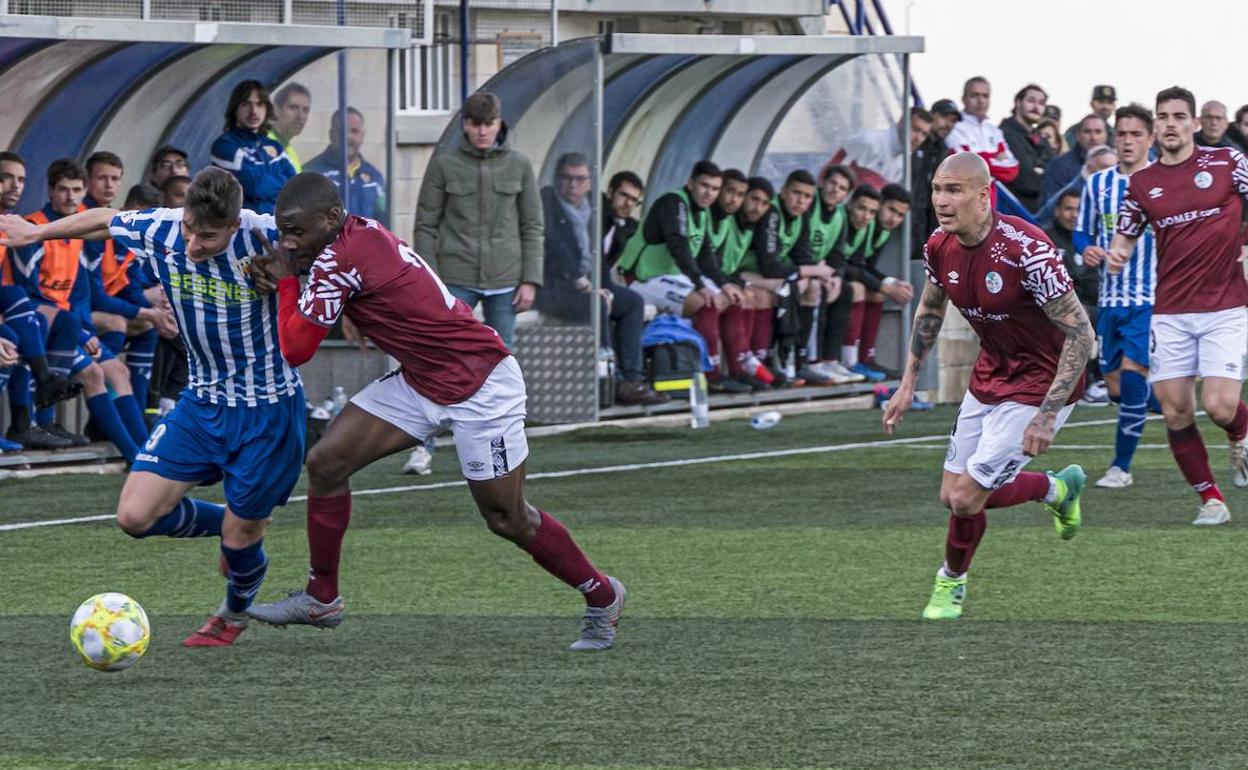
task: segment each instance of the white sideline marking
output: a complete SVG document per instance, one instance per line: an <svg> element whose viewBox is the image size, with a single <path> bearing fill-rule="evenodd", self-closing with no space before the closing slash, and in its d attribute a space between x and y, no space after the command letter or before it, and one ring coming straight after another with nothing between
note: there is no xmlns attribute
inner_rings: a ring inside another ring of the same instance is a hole
<svg viewBox="0 0 1248 770"><path fill-rule="evenodd" d="M640 470L813 454L829 453L946 440L946 434L817 446L673 460L532 473L526 477L530 480L560 478L626 472ZM425 484L353 490L352 496L379 495L467 486L465 480L457 480ZM11 523L0 525L0 532L50 526L113 520L114 515L95 515L63 519ZM1064 427L1069 428L1116 424L1117 418L1076 422L1068 422ZM292 496L288 502L304 502L307 496ZM1148 420L1159 420L1161 416L1150 416ZM1061 445L1057 448L1075 448Z"/></svg>

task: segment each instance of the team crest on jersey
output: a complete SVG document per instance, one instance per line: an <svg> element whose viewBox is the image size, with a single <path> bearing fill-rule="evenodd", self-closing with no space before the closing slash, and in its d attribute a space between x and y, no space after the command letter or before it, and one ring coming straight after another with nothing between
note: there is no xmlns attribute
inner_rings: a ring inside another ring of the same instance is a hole
<svg viewBox="0 0 1248 770"><path fill-rule="evenodd" d="M278 154L276 148L272 146L266 145L264 148L267 154L272 158L276 158Z"/></svg>
<svg viewBox="0 0 1248 770"><path fill-rule="evenodd" d="M1211 173L1207 171L1199 171L1194 178L1194 183L1198 189L1208 189L1213 183L1213 177Z"/></svg>
<svg viewBox="0 0 1248 770"><path fill-rule="evenodd" d="M986 274L985 281L986 286L990 293L995 294L999 293L1003 288L1003 280L1000 274L994 271L991 271Z"/></svg>

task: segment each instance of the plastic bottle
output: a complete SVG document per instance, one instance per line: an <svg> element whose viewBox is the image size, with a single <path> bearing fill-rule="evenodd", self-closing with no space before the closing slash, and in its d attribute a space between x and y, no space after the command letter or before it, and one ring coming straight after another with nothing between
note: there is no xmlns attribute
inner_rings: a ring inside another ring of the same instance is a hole
<svg viewBox="0 0 1248 770"><path fill-rule="evenodd" d="M331 413L335 416L343 410L349 401L349 399L342 386L334 386L331 399L333 406Z"/></svg>
<svg viewBox="0 0 1248 770"><path fill-rule="evenodd" d="M707 388L707 383L704 373L699 372L691 378L689 400L691 407L691 415L690 424L692 429L699 429L709 427L709 398Z"/></svg>

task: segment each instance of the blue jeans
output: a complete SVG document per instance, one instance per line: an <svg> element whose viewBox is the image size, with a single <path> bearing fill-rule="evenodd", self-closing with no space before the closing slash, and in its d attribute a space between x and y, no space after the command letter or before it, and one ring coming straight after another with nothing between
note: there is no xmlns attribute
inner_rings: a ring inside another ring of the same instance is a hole
<svg viewBox="0 0 1248 770"><path fill-rule="evenodd" d="M515 289L503 293L487 296L479 289L457 286L447 286L450 293L474 309L479 302L483 304L484 322L496 331L509 350L513 349L516 314L512 305Z"/></svg>

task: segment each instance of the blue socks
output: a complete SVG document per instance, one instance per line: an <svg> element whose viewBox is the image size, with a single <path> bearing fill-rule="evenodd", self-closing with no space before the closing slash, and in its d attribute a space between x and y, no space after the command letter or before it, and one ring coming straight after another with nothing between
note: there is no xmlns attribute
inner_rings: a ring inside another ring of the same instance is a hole
<svg viewBox="0 0 1248 770"><path fill-rule="evenodd" d="M1142 433L1149 408L1157 402L1144 375L1130 370L1123 370L1120 375L1120 404L1115 445L1115 456L1112 464L1128 472Z"/></svg>
<svg viewBox="0 0 1248 770"><path fill-rule="evenodd" d="M148 433L143 414L134 395L120 396L113 400L113 404L126 430L137 446L146 442L148 438Z"/></svg>
<svg viewBox="0 0 1248 770"><path fill-rule="evenodd" d="M128 338L125 363L130 373L131 387L140 410L146 409L149 385L158 339L158 335L154 328L138 335Z"/></svg>
<svg viewBox="0 0 1248 770"><path fill-rule="evenodd" d="M132 462L138 452L138 445L132 438L117 410L109 394L105 392L86 400L87 409L91 417L99 428L114 444L128 462Z"/></svg>
<svg viewBox="0 0 1248 770"><path fill-rule="evenodd" d="M267 557L263 549L262 540L252 545L237 549L221 545L220 550L226 561L228 574L226 602L228 610L233 613L241 613L249 607L263 580L267 569Z"/></svg>
<svg viewBox="0 0 1248 770"><path fill-rule="evenodd" d="M155 536L165 536L177 538L220 537L225 509L222 505L184 497L170 512L159 519L144 533L132 536L140 539Z"/></svg>

